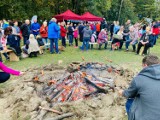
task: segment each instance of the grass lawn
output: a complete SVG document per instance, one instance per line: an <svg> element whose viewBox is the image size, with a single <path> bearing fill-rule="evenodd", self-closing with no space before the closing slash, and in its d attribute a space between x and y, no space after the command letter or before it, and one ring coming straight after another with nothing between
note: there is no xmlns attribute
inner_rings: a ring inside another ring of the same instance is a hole
<svg viewBox="0 0 160 120"><path fill-rule="evenodd" d="M142 69L141 67L141 63L143 56L138 55L134 55L136 54L132 52L124 52L124 50L120 51L110 51L108 47L108 50L96 50L98 49L90 50L87 52L83 52L79 49L75 49L74 47L69 47L68 45L64 52L61 53L63 54L49 54L49 51L45 51L47 52L43 55L40 55L36 58L29 58L23 59L18 62L13 62L5 61L5 64L8 66L22 71L28 68L45 65L53 63L54 64L58 64L58 61L61 60L64 62L61 65L65 66L72 62L73 61L82 61L82 57L84 57L85 61L90 61L101 62L111 64L116 64L126 68L128 68L136 72L138 72ZM160 58L160 40L159 40L157 45L150 49L150 54L154 54L159 56ZM113 61L113 63L109 63L106 59L109 59ZM0 85L0 88L2 88L6 86L7 85L4 84ZM132 47L130 45L130 51L132 51ZM126 118L123 120L127 120L127 116ZM124 49L124 46L123 47Z"/></svg>
<svg viewBox="0 0 160 120"><path fill-rule="evenodd" d="M90 61L101 62L110 64L112 63L107 62L106 58L111 60L114 62L111 64L117 64L123 67L131 69L138 72L141 68L141 61L143 57L144 56L136 55L132 52L125 52L124 50L120 51L110 51L109 48L106 50L102 49L102 50L93 49L95 50L90 50L87 52L83 52L79 49L75 49L77 48L67 46L67 47L64 52L61 53L63 54L49 54L49 51L45 51L47 52L43 55L40 55L36 58L27 58L23 59L18 62L10 62L6 61L5 63L6 65L15 69L22 70L24 70L31 67L40 66L50 64L52 63L57 64L59 60L62 60L63 62L61 65L65 66L69 64L70 62L75 61L82 61L82 56L84 57L85 61ZM154 54L159 56L160 58L160 40L159 40L157 45L150 49L150 54ZM132 47L130 45L130 51L132 51ZM125 46L122 47L125 48ZM96 46L95 47L96 49Z"/></svg>

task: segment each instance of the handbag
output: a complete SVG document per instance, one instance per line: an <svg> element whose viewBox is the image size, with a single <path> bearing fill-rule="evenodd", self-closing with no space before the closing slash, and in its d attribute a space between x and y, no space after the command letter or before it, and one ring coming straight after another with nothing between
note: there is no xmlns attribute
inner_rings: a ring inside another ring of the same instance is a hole
<svg viewBox="0 0 160 120"><path fill-rule="evenodd" d="M117 34L113 34L113 38L115 39L122 40L123 38L123 37Z"/></svg>

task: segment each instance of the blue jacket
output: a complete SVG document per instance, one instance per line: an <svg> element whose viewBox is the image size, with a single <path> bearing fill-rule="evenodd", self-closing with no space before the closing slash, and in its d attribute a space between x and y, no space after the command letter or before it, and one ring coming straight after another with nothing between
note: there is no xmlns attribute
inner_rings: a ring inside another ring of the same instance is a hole
<svg viewBox="0 0 160 120"><path fill-rule="evenodd" d="M160 65L158 64L156 65L152 65L143 69L133 80L129 88L123 92L123 95L128 98L134 98L134 100L131 107L129 112L129 116L128 120L160 120Z"/></svg>
<svg viewBox="0 0 160 120"><path fill-rule="evenodd" d="M33 23L31 26L31 30L34 35L38 35L39 33L40 27L39 23ZM34 30L39 30L36 32L32 30Z"/></svg>
<svg viewBox="0 0 160 120"><path fill-rule="evenodd" d="M50 21L48 27L48 38L59 38L59 34L60 28L57 23L56 23L52 21Z"/></svg>

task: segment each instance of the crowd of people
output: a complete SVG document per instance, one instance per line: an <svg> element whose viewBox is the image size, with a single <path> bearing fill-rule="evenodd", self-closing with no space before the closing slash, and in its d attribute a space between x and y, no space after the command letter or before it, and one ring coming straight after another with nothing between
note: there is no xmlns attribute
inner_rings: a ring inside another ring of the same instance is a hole
<svg viewBox="0 0 160 120"><path fill-rule="evenodd" d="M152 25L143 24L139 23L131 24L131 20L127 20L127 22L123 25L119 25L119 21L114 21L111 25L107 24L106 20L101 22L73 23L69 22L65 22L65 21L57 23L56 18L52 18L48 24L45 20L41 26L35 18L32 24L30 20L26 20L21 26L18 21L8 21L4 19L0 21L0 51L3 51L3 54L8 61L9 59L6 50L9 49L14 50L17 56L21 56L22 54L26 54L30 57L37 56L38 53L43 54L43 50L49 49L51 54L55 53L60 54L59 48L58 47L61 39L61 44L63 47L67 47L67 39L69 42L69 46L74 46L74 48L80 48L82 51L90 49L93 49L95 43L99 45L98 50L101 50L104 44L104 49L107 49L109 43L111 43L110 49L111 51L118 50L122 50L123 45L125 42L125 48L128 52L130 44L133 48L133 52L136 52L138 55L142 46L144 46L143 55L147 55L147 50L155 45L157 40L160 33L160 21L156 21L152 22ZM82 46L79 46L78 42L82 42ZM23 47L21 41L23 38ZM73 44L75 40L75 46Z"/></svg>
<svg viewBox="0 0 160 120"><path fill-rule="evenodd" d="M62 47L67 47L67 38L69 41L69 46L73 46L73 40L75 40L74 48L80 48L82 51L90 49L93 49L95 43L99 45L98 50L102 50L102 45L104 45L104 49L107 49L108 43L111 42L110 51L118 50L122 50L123 45L125 42L125 49L127 53L129 50L129 46L131 45L134 53L139 54L141 47L144 46L143 55L147 55L147 50L155 45L156 45L157 40L160 33L160 21L154 22L150 25L138 23L132 24L130 19L123 25L119 25L119 21L115 21L109 26L106 21L100 22L93 22L74 24L69 22L66 24L65 22L57 23L57 19L52 18L48 24L45 20L41 26L38 22L36 18L32 24L29 20L25 20L25 23L19 26L17 21L5 21L7 20L0 21L0 49L7 60L9 60L7 49L13 50L17 56L21 56L22 52L26 54L30 57L37 56L38 53L43 54L43 50L49 49L51 54L60 54L58 47L60 39ZM157 56L152 55L144 57L142 61L143 68L141 72L133 79L129 88L125 90L119 89L119 95L123 96L127 98L126 109L128 116L128 120L140 120L144 119L155 120L159 120L160 118L159 112L160 108L159 99L160 99L159 94L160 90L159 88L160 84L159 79L160 81L160 64L160 60ZM6 82L10 78L10 74L18 76L22 75L25 73L9 68L2 63L2 59L0 62L0 69L5 72L0 72L0 83ZM79 46L78 42L82 42L82 46ZM23 37L23 47L21 41Z"/></svg>

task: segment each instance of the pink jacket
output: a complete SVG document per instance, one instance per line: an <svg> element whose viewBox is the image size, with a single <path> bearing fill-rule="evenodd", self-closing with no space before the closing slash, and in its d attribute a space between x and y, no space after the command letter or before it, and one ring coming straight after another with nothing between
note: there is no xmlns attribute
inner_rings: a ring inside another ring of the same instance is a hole
<svg viewBox="0 0 160 120"><path fill-rule="evenodd" d="M98 44L101 44L107 42L106 40L108 40L107 33L102 31L101 31L98 36L98 42L97 40Z"/></svg>
<svg viewBox="0 0 160 120"><path fill-rule="evenodd" d="M75 30L73 34L74 36L74 38L78 38L78 30Z"/></svg>
<svg viewBox="0 0 160 120"><path fill-rule="evenodd" d="M20 75L20 72L7 67L8 66L5 66L1 61L0 64L0 70L1 70L7 73L18 76Z"/></svg>

